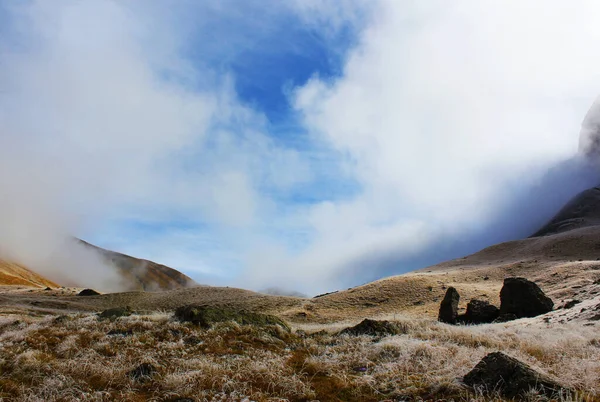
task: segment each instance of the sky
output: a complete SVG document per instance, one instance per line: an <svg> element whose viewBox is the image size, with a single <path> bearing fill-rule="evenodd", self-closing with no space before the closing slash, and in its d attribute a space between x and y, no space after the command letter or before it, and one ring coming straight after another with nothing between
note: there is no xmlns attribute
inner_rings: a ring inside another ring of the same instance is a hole
<svg viewBox="0 0 600 402"><path fill-rule="evenodd" d="M0 254L33 266L52 277L103 279L112 288L119 281L96 261L64 246L69 236L77 236L96 245L168 265L205 284L235 286L259 290L272 287L314 294L359 284L459 257L500 241L528 237L577 192L597 184L595 167L578 156L578 137L583 117L600 92L599 7L595 2L528 1L486 2L477 1L307 0L99 1L0 1Z"/></svg>

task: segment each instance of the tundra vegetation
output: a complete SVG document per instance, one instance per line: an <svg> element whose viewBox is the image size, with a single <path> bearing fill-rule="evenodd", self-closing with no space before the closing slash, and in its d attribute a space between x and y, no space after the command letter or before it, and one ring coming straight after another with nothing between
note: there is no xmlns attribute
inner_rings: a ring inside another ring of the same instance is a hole
<svg viewBox="0 0 600 402"><path fill-rule="evenodd" d="M343 331L359 320L329 325L313 324L291 324L291 330L276 323L259 321L241 325L235 320L213 321L208 327L180 320L171 312L135 314L107 318L91 313L60 315L6 315L0 319L0 399L7 401L77 401L81 400L166 401L235 401L239 400L272 401L278 400L309 401L453 400L458 401L503 400L494 390L475 390L462 383L463 377L489 353L502 351L577 392L566 400L600 400L600 335L595 327L573 322L553 326L550 331L544 322L527 319L505 323L454 326L428 319L389 317L393 334L389 335L382 331L369 332ZM543 396L532 392L524 397L533 400L544 400Z"/></svg>

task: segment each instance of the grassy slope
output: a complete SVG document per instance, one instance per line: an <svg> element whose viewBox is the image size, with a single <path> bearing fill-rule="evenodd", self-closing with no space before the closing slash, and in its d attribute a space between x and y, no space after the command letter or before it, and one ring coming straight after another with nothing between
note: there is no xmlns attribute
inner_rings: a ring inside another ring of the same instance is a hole
<svg viewBox="0 0 600 402"><path fill-rule="evenodd" d="M0 260L0 284L5 285L29 286L36 287L58 287L57 284L20 265Z"/></svg>
<svg viewBox="0 0 600 402"><path fill-rule="evenodd" d="M88 243L80 241L81 245L101 254L108 262L118 268L126 288L133 290L147 290L151 291L177 289L197 285L194 281L183 273L169 267L146 260L140 259L123 254L99 248ZM6 261L0 260L0 286L5 285L31 286L38 287L58 287L59 285L20 265ZM92 283L81 283L81 286L94 287Z"/></svg>
<svg viewBox="0 0 600 402"><path fill-rule="evenodd" d="M571 325L552 327L525 320L521 322L473 327L455 327L424 319L404 318L398 321L405 334L378 339L365 336L340 336L329 333L307 336L300 332L290 334L275 327L261 328L224 323L207 330L174 321L170 314L155 314L100 321L94 314L73 314L57 320L53 317L5 317L0 320L0 395L8 400L90 400L159 401L185 397L195 400L241 400L246 397L258 401L276 400L367 401L453 398L457 401L491 400L462 387L459 380L488 352L501 350L545 372L567 386L582 390L581 396L591 401L600 398L600 338L595 329ZM156 374L148 381L137 381L127 374L142 362L156 366ZM325 326L318 329L335 330L339 328ZM116 330L127 335L109 335Z"/></svg>
<svg viewBox="0 0 600 402"><path fill-rule="evenodd" d="M36 302L39 309L58 300L73 309L101 310L105 308L129 305L135 309L147 311L170 310L188 303L228 306L278 314L290 321L302 323L323 323L342 320L396 314L431 317L435 319L439 304L448 285L456 287L460 291L462 309L471 298L486 299L495 304L499 303L498 295L504 278L508 276L524 276L537 282L553 299L558 307L564 300L575 298L592 300L600 294L600 235L598 227L580 229L543 238L534 238L505 243L487 248L470 256L441 264L415 272L383 279L348 290L313 299L266 295L235 288L211 287L200 287L181 289L165 292L133 292L109 294L96 297L77 297L68 292L23 292L13 294L14 304L29 305Z"/></svg>

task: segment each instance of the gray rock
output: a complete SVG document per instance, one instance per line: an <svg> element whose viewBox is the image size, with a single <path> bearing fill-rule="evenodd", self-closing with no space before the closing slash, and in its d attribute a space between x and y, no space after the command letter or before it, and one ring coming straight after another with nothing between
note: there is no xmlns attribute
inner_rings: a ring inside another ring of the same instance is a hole
<svg viewBox="0 0 600 402"><path fill-rule="evenodd" d="M440 305L438 320L445 323L454 324L457 322L458 314L458 305L460 298L458 291L453 287L449 287L446 292L445 296Z"/></svg>
<svg viewBox="0 0 600 402"><path fill-rule="evenodd" d="M499 352L494 352L486 356L464 377L463 382L477 391L488 394L498 393L504 397L509 398L516 398L521 397L532 390L536 390L540 394L550 397L562 396L566 396L572 393L572 391L562 386L548 377L534 370L525 364L518 360Z"/></svg>
<svg viewBox="0 0 600 402"><path fill-rule="evenodd" d="M461 321L470 324L477 324L492 323L499 315L499 309L495 306L486 301L482 300L472 299L467 305L467 309L465 315L461 317Z"/></svg>
<svg viewBox="0 0 600 402"><path fill-rule="evenodd" d="M100 295L100 293L92 289L85 289L78 293L77 297L78 296L95 296Z"/></svg>
<svg viewBox="0 0 600 402"><path fill-rule="evenodd" d="M546 296L537 284L524 278L512 277L505 279L500 294L501 303L500 310L500 315L513 314L519 318L528 317L534 317L552 311L554 304L552 300Z"/></svg>
<svg viewBox="0 0 600 402"><path fill-rule="evenodd" d="M368 319L364 319L363 321L356 325L352 327L346 328L339 333L357 336L360 335L382 336L391 335L396 335L404 332L400 328L397 324L387 321L383 320L381 321Z"/></svg>

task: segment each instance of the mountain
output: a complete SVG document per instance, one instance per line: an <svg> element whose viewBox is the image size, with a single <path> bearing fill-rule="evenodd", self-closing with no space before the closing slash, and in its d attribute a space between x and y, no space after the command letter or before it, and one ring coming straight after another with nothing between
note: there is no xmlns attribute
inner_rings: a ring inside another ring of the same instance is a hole
<svg viewBox="0 0 600 402"><path fill-rule="evenodd" d="M93 245L80 239L81 244L99 253L110 263L119 269L124 279L129 282L129 288L132 290L167 290L187 287L196 285L195 281L184 274L172 268L148 260L136 258L128 255L104 249Z"/></svg>
<svg viewBox="0 0 600 402"><path fill-rule="evenodd" d="M137 258L116 252L103 249L81 240L77 240L80 245L100 254L108 263L118 268L123 280L124 288L130 290L145 290L149 291L178 289L196 285L195 281L184 274L172 268L147 260ZM59 287L60 285L44 277L22 265L0 259L0 285L16 285L38 287ZM94 287L93 283L83 283L77 283L81 287Z"/></svg>
<svg viewBox="0 0 600 402"><path fill-rule="evenodd" d="M0 285L14 285L40 287L58 287L59 285L20 265L0 260Z"/></svg>
<svg viewBox="0 0 600 402"><path fill-rule="evenodd" d="M600 187L594 187L580 193L573 198L545 225L532 235L532 237L544 236L563 232L584 227L600 225Z"/></svg>

